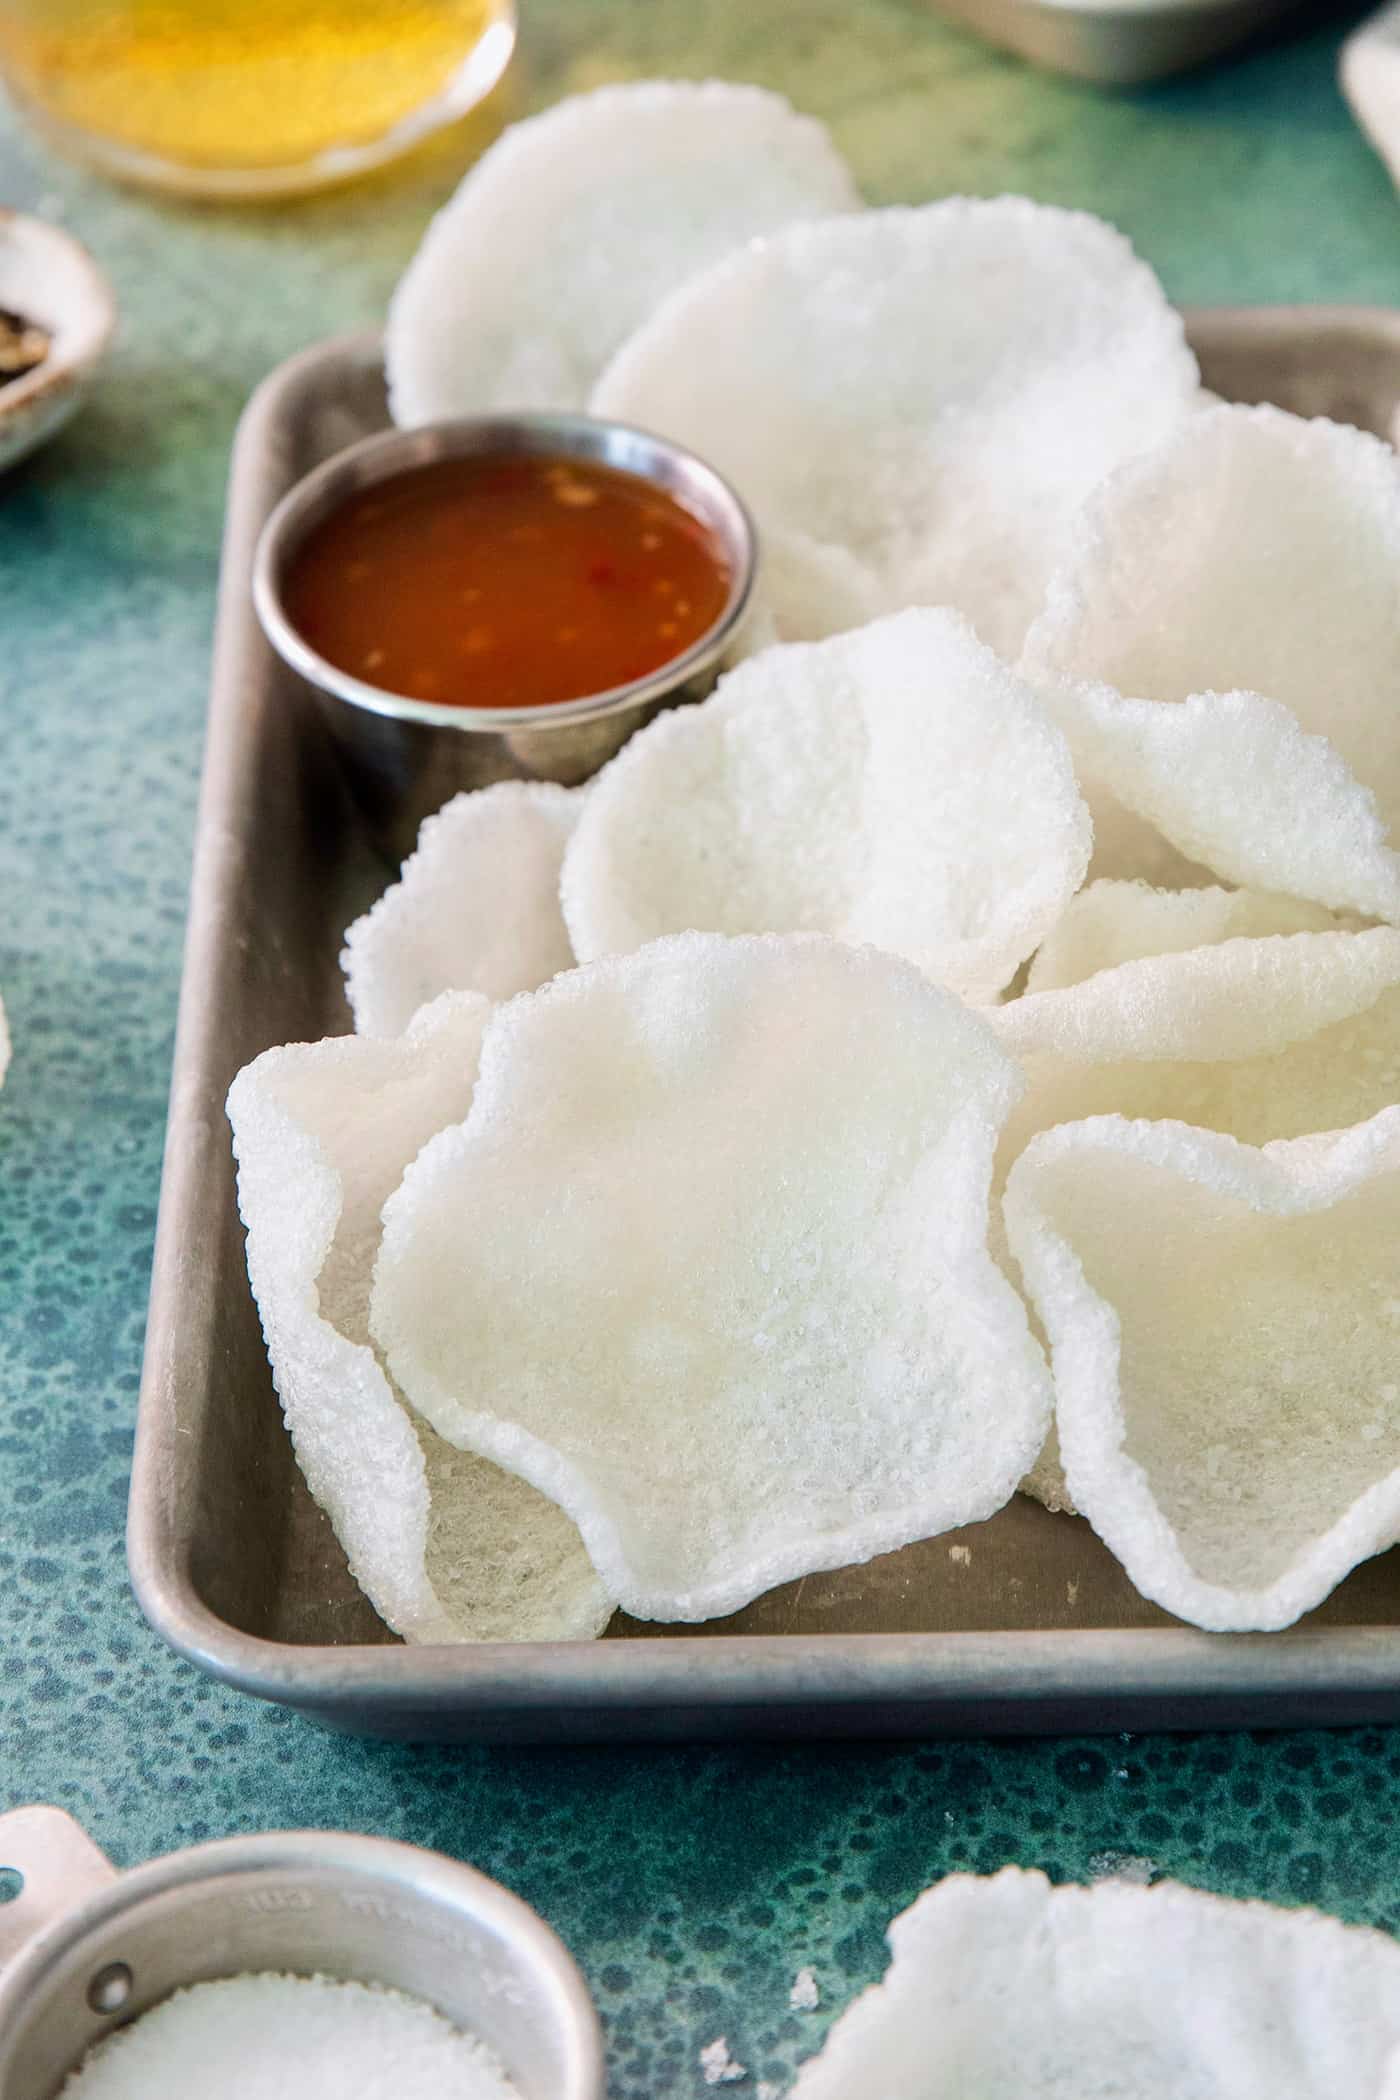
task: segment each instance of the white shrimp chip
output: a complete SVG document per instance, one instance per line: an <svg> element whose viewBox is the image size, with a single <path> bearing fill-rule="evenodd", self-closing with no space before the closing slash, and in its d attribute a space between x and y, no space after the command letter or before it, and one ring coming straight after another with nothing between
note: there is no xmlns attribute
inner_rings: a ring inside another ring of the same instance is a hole
<svg viewBox="0 0 1400 2100"><path fill-rule="evenodd" d="M1155 453L1120 470L1085 508L1025 648L1022 669L1056 710L1086 781L1149 820L1178 848L1231 881L1400 921L1400 463L1381 441L1355 429L1262 407L1220 405L1185 421Z"/></svg>
<svg viewBox="0 0 1400 2100"><path fill-rule="evenodd" d="M1400 1098L1400 933L1391 928L1267 934L1265 928L1325 912L1292 900L1205 890L1171 895L1137 885L1101 883L1084 890L1033 966L1028 993L989 1016L1000 1038L1021 1062L1030 1083L1004 1134L999 1157L1000 1176L1037 1130L1102 1114L1178 1119L1258 1143L1362 1121ZM1022 1486L1051 1509L1073 1509L1052 1439ZM1171 944L1189 935L1215 942L1174 952ZM1041 990L1035 975L1048 952L1044 976L1067 981ZM994 1220L993 1242L1000 1256L1003 1244Z"/></svg>
<svg viewBox="0 0 1400 2100"><path fill-rule="evenodd" d="M396 1379L439 1434L516 1470L570 1511L609 1590L637 1617L692 1620L728 1612L790 1576L849 1564L996 1511L1041 1445L1049 1417L1048 1376L1020 1299L987 1254L987 1194L995 1135L1021 1084L984 1022L901 960L811 934L736 938L690 932L578 970L498 1010L487 1028L471 1115L428 1144L387 1206L370 1323Z"/></svg>
<svg viewBox="0 0 1400 2100"><path fill-rule="evenodd" d="M301 1469L346 1551L352 1573L386 1622L410 1641L584 1638L600 1632L612 1608L567 1517L525 1483L445 1443L412 1416L380 1366L368 1334L367 1312L383 1204L424 1141L469 1109L489 1003L474 994L450 994L420 1013L404 1036L388 1041L348 1037L269 1050L238 1074L228 1097L249 1266L278 1390Z"/></svg>
<svg viewBox="0 0 1400 2100"><path fill-rule="evenodd" d="M809 639L911 604L949 604L966 613L987 643L1014 654L1040 605L1060 541L1083 498L1114 467L1165 437L1196 404L1198 369L1157 280L1119 232L1091 216L1008 196L991 201L954 197L922 208L898 207L789 228L725 260L675 293L620 351L595 391L594 410L641 423L691 445L729 477L753 506L773 556L765 589L784 639Z"/></svg>
<svg viewBox="0 0 1400 2100"><path fill-rule="evenodd" d="M911 610L822 643L779 645L737 667L704 705L663 714L630 742L597 780L565 856L561 898L579 959L632 950L661 935L693 928L731 933L822 931L902 955L970 1001L992 1000L1057 920L1085 876L1091 830L1064 741L1030 694L956 613Z"/></svg>
<svg viewBox="0 0 1400 2100"><path fill-rule="evenodd" d="M457 795L422 825L415 851L404 864L399 880L347 931L341 960L357 1032L387 1037L402 1032L418 1008L448 990L475 990L494 1002L537 987L575 960L559 906L559 877L565 846L582 805L582 792L540 782L511 781Z"/></svg>
<svg viewBox="0 0 1400 2100"><path fill-rule="evenodd" d="M1400 1107L1351 1129L1254 1148L1217 1133L1109 1116L1043 1133L1012 1168L1004 1203L1007 1236L1052 1349L1059 1443L1070 1494L1146 1598L1210 1631L1284 1628L1320 1602L1354 1565L1400 1539Z"/></svg>
<svg viewBox="0 0 1400 2100"><path fill-rule="evenodd" d="M1400 1099L1400 930L1385 928L1227 939L1216 945L1142 956L1058 989L1035 991L990 1012L988 1021L1029 1077L1026 1094L1008 1122L1000 1155L1007 1164L1038 1130L1100 1114L1176 1119L1256 1144L1359 1123Z"/></svg>
<svg viewBox="0 0 1400 2100"><path fill-rule="evenodd" d="M1099 879L1088 884L1071 901L1031 963L1025 987L1029 993L1066 987L1126 961L1213 945L1236 938L1338 930L1338 918L1324 907L1289 897L1212 886L1178 891L1151 887L1143 881Z"/></svg>
<svg viewBox="0 0 1400 2100"><path fill-rule="evenodd" d="M789 2100L1065 2100L1338 2100L1400 2100L1400 1946L1387 1934L1346 1925L1316 1912L1222 1898L1165 1881L1148 1888L1120 1880L1054 1888L1042 1873L1007 1867L991 1878L954 1875L927 1890L888 1930L892 1959L883 1981L858 1996L833 2027L820 2054L802 2068Z"/></svg>
<svg viewBox="0 0 1400 2100"><path fill-rule="evenodd" d="M858 209L860 198L824 127L774 94L746 84L646 81L610 86L566 100L508 130L480 159L433 223L393 297L385 342L392 415L401 426L500 410L581 408L611 353L685 279L749 240L798 220Z"/></svg>

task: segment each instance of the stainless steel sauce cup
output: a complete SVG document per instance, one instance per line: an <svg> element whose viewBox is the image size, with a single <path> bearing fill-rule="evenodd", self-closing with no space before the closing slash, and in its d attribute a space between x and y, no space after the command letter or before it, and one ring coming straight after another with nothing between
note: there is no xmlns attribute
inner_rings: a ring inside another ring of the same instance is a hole
<svg viewBox="0 0 1400 2100"><path fill-rule="evenodd" d="M261 625L279 656L316 691L367 815L399 851L411 847L420 820L459 790L520 776L577 785L598 770L639 727L663 707L703 697L737 652L757 573L757 537L745 505L718 473L685 449L635 428L578 414L526 413L463 420L373 435L338 453L294 486L270 515L258 541L252 593ZM713 531L729 563L731 583L720 617L691 647L647 676L624 686L548 706L496 709L452 707L385 692L326 661L309 645L287 616L283 592L289 566L306 534L353 495L406 470L451 458L520 456L557 453L638 475L672 496Z"/></svg>
<svg viewBox="0 0 1400 2100"><path fill-rule="evenodd" d="M50 2100L92 2045L185 1985L252 1971L319 1974L397 1989L427 2002L493 2050L523 2100L604 2100L604 2070L598 2021L578 1969L555 1934L518 1898L462 1863L404 1844L334 1832L277 1833L205 1843L119 1874L70 1817L51 1807L31 1807L0 1817L0 1868L24 1877L17 1900L0 1905L0 2100Z"/></svg>

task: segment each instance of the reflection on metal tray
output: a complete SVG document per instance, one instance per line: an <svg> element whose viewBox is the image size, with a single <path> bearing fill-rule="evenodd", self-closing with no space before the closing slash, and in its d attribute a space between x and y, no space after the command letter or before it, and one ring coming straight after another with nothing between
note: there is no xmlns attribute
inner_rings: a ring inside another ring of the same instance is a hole
<svg viewBox="0 0 1400 2100"><path fill-rule="evenodd" d="M932 0L936 8L990 39L1041 65L1106 85L1125 86L1146 83L1206 62L1282 19L1300 5L1300 0L1105 0L978 0Z"/></svg>
<svg viewBox="0 0 1400 2100"><path fill-rule="evenodd" d="M358 340L318 347L275 372L250 405L237 444L129 1526L131 1572L146 1615L173 1646L219 1678L348 1730L415 1737L582 1740L790 1734L984 1732L1352 1721L1400 1717L1400 1550L1359 1568L1298 1630L1271 1636L1212 1636L1180 1626L1140 1598L1087 1525L1016 1497L996 1518L859 1567L806 1578L758 1600L730 1620L680 1629L617 1621L600 1643L411 1648L392 1638L350 1578L341 1549L302 1483L283 1427L248 1286L223 1100L234 1071L267 1046L348 1029L337 959L342 929L389 878L343 785L312 700L264 644L249 601L249 566L259 524L292 480L386 419L376 341ZM1388 435L1400 400L1400 316L1341 308L1202 312L1189 323L1208 383L1225 395L1349 419Z"/></svg>

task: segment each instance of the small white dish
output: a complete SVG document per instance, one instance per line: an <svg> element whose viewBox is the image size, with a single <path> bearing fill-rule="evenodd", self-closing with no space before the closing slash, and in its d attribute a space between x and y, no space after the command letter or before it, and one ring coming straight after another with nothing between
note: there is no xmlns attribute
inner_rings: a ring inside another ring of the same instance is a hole
<svg viewBox="0 0 1400 2100"><path fill-rule="evenodd" d="M1340 86L1360 127L1388 169L1393 180L1400 185L1400 0L1394 0L1361 23L1343 42L1339 64Z"/></svg>
<svg viewBox="0 0 1400 2100"><path fill-rule="evenodd" d="M85 249L67 233L39 219L0 209L0 307L18 313L44 330L51 339L43 361L23 375L0 384L0 473L56 432L77 407L111 339L117 316L115 299L107 281Z"/></svg>

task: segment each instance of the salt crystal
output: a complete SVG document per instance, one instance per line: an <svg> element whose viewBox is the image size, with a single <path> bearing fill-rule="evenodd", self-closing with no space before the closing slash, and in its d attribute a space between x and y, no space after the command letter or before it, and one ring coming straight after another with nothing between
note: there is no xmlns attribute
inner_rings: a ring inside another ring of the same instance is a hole
<svg viewBox="0 0 1400 2100"><path fill-rule="evenodd" d="M809 1967L803 1967L797 1973L789 1994L790 2009L806 2011L815 2009L819 2003L819 1992L813 1970Z"/></svg>
<svg viewBox="0 0 1400 2100"><path fill-rule="evenodd" d="M1150 1884L1157 1870L1155 1862L1147 1857L1110 1849L1092 1855L1089 1861L1090 1878L1095 1882L1109 1880L1145 1887Z"/></svg>
<svg viewBox="0 0 1400 2100"><path fill-rule="evenodd" d="M186 2100L193 2091L203 2100L283 2100L294 2083L298 2100L488 2100L516 2100L516 2090L497 2061L478 2040L458 2030L430 2005L396 1992L320 1977L248 1973L183 1989L94 2048L62 2089L62 2100Z"/></svg>
<svg viewBox="0 0 1400 2100"><path fill-rule="evenodd" d="M706 2086L738 2082L748 2076L747 2068L729 2054L726 2037L720 2036L700 2050L700 2060Z"/></svg>
<svg viewBox="0 0 1400 2100"><path fill-rule="evenodd" d="M954 1563L964 1566L970 1565L972 1560L972 1552L970 1548L964 1545L954 1544L948 1548L949 1557Z"/></svg>

